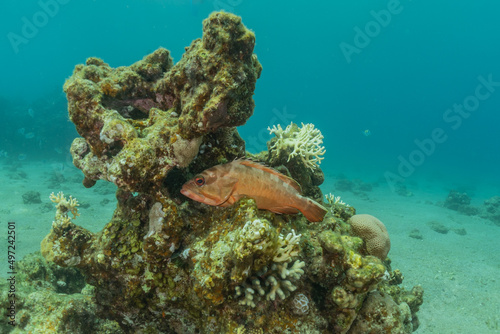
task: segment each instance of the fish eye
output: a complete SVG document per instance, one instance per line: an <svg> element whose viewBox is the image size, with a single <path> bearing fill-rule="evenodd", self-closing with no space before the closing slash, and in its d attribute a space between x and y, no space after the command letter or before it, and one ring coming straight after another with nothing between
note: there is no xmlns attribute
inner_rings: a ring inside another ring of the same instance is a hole
<svg viewBox="0 0 500 334"><path fill-rule="evenodd" d="M195 182L197 186L203 186L205 184L205 180L204 177L200 176L195 178Z"/></svg>

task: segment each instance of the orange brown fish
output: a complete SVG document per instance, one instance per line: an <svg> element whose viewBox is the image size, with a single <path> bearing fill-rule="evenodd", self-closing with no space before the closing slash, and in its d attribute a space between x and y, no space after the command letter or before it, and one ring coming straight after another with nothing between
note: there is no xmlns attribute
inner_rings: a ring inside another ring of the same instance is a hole
<svg viewBox="0 0 500 334"><path fill-rule="evenodd" d="M294 180L272 169L252 161L239 159L232 162L212 167L197 175L182 186L181 193L189 198L202 203L214 206L227 207L233 204L241 198L246 196L255 199L258 208L281 214L294 214L300 211L309 221L314 222L322 221L327 211L323 206L311 199L301 195L300 185Z"/></svg>

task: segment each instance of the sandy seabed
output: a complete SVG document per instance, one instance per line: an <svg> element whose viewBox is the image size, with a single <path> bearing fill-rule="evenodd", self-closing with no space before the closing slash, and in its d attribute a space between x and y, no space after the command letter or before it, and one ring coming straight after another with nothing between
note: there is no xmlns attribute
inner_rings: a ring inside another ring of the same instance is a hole
<svg viewBox="0 0 500 334"><path fill-rule="evenodd" d="M424 180L415 182L409 189L414 195L410 197L404 197L390 191L388 185L380 184L361 197L350 192L343 193L335 191L335 176L326 174L326 181L322 188L324 193L331 192L342 197L345 202L355 207L358 213L372 214L385 223L391 238L391 250L389 254L393 269L400 269L405 277L403 285L408 289L418 284L424 287L424 303L419 311L420 327L415 333L419 334L430 333L449 334L476 333L483 334L500 332L500 227L490 221L474 216L466 216L437 205L445 199L450 189L449 185ZM51 193L61 191L78 199L81 205L76 223L94 232L98 232L111 218L116 205L114 185L101 181L93 188L87 189L81 185L82 173L69 163L53 162L18 162L10 164L0 162L1 197L0 216L0 250L0 278L5 279L7 271L7 221L16 222L16 259L20 259L25 255L39 250L41 240L49 233L55 210L49 199ZM476 189L472 204L479 205L487 198L500 194L500 189ZM22 195L30 191L40 192L42 203L25 205ZM431 229L428 222L440 222L451 230L445 234L439 233ZM413 229L419 229L423 239L416 239L408 236ZM466 235L456 234L455 229L465 229Z"/></svg>

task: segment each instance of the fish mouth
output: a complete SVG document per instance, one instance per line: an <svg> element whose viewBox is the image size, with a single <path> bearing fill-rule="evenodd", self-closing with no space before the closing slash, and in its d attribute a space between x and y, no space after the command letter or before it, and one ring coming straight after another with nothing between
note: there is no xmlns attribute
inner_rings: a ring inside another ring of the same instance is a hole
<svg viewBox="0 0 500 334"><path fill-rule="evenodd" d="M199 195L188 189L184 187L183 187L180 192L185 196L191 199L199 201L199 200L203 197Z"/></svg>
<svg viewBox="0 0 500 334"><path fill-rule="evenodd" d="M200 194L188 189L185 187L183 187L180 192L185 196L193 200L200 202L204 202L206 201L206 197Z"/></svg>
<svg viewBox="0 0 500 334"><path fill-rule="evenodd" d="M209 205L215 206L219 205L216 201L210 198L198 193L191 190L186 187L183 187L180 192L185 196L195 201L203 203Z"/></svg>

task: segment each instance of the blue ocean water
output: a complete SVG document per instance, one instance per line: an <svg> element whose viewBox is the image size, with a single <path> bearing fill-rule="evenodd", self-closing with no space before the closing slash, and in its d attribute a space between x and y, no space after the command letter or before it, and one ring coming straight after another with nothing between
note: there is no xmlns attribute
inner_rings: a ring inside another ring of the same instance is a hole
<svg viewBox="0 0 500 334"><path fill-rule="evenodd" d="M393 1L321 2L313 4L296 1L263 2L238 0L196 1L46 1L9 2L5 4L1 22L2 48L1 112L4 122L0 125L2 149L10 155L28 159L54 155L53 150L66 150L74 134L72 124L66 122L65 101L60 88L75 66L91 56L100 57L112 66L129 65L160 46L168 48L177 62L186 46L201 35L201 21L213 10L224 9L242 16L244 23L256 33L257 43L255 50L264 68L255 93L256 109L248 124L240 129L250 151L262 151L269 136L265 128L277 123L314 123L324 134L327 153L323 166L325 170L349 170L383 176L387 171L406 178L425 173L438 173L443 176L499 184L498 171L500 139L498 135L499 118L498 114L500 70L498 61L500 54L496 41L499 29L495 22L499 6L496 1L470 2ZM444 140L422 154L415 141L427 142L435 129L442 129ZM484 100L468 99L482 82L480 78L493 82ZM414 171L408 175L399 173L400 158L413 161ZM465 104L471 111L446 113L454 104ZM33 138L25 138L27 133L35 134Z"/></svg>
<svg viewBox="0 0 500 334"><path fill-rule="evenodd" d="M325 158L321 166L328 178L339 174L379 183L388 193L401 183L418 190L421 180L437 183L443 201L451 188L481 192L480 201L500 193L500 112L500 59L498 14L500 10L499 1L366 1L324 1L312 3L303 1L221 0L152 0L136 1L42 0L4 3L0 23L1 46L0 115L0 160L21 163L47 162L62 172L72 167L69 146L77 134L67 115L66 99L61 87L77 64L84 63L87 57L98 57L114 67L130 65L161 46L170 50L175 62L180 59L186 46L201 35L202 22L212 11L222 9L241 16L244 24L255 32L257 43L254 51L264 67L254 95L256 107L248 123L239 129L249 151L255 153L265 149L270 136L267 128L276 124L313 123L324 134Z"/></svg>

